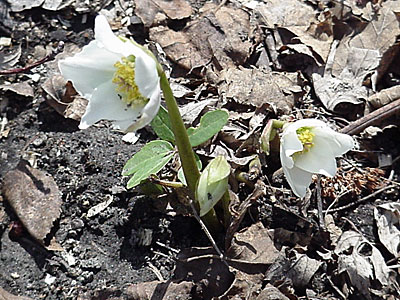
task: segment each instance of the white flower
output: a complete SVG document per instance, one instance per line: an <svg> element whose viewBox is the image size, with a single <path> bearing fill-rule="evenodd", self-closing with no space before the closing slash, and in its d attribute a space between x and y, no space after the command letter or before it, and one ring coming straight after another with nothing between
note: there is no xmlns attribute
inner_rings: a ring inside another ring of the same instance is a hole
<svg viewBox="0 0 400 300"><path fill-rule="evenodd" d="M208 213L214 206L222 197L228 188L228 179L230 172L230 166L226 160L223 156L219 156L211 160L201 174L197 185L196 194L196 198L200 206L200 215L201 217Z"/></svg>
<svg viewBox="0 0 400 300"><path fill-rule="evenodd" d="M77 91L89 101L88 105L79 125L79 129L85 129L100 120L111 120L114 128L124 131L134 131L143 127L150 123L157 113L161 101L159 78L155 59L133 41L115 36L104 16L100 15L95 18L95 38L76 55L60 61L59 68L62 74L66 79L71 81Z"/></svg>
<svg viewBox="0 0 400 300"><path fill-rule="evenodd" d="M348 135L336 132L330 128L322 121L314 119L305 119L286 124L280 139L280 157L283 170L287 180L293 191L298 197L305 197L306 190L311 183L313 174L321 174L331 177L336 174L337 167L335 158L345 153L354 147L355 143L352 137Z"/></svg>

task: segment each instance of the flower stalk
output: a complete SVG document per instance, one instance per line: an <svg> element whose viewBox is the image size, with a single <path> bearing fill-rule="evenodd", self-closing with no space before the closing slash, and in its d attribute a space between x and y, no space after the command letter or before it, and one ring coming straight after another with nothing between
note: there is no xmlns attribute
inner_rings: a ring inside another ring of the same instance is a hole
<svg viewBox="0 0 400 300"><path fill-rule="evenodd" d="M175 138L175 142L178 149L180 159L187 184L194 197L195 194L197 183L200 177L200 172L197 166L193 150L189 140L189 138L176 101L165 73L159 63L157 67L160 78L160 85L163 92L169 115L171 121L171 125ZM220 226L216 215L214 209L213 209L201 218L211 232L216 233Z"/></svg>

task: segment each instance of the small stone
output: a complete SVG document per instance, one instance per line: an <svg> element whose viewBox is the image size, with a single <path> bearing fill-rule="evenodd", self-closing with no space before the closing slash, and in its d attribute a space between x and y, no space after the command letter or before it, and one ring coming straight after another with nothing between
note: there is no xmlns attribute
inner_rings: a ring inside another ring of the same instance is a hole
<svg viewBox="0 0 400 300"><path fill-rule="evenodd" d="M8 37L0 37L0 46L10 46L11 44L12 39Z"/></svg>
<svg viewBox="0 0 400 300"><path fill-rule="evenodd" d="M56 277L49 274L46 274L46 276L44 280L46 284L50 285L54 283L56 279Z"/></svg>

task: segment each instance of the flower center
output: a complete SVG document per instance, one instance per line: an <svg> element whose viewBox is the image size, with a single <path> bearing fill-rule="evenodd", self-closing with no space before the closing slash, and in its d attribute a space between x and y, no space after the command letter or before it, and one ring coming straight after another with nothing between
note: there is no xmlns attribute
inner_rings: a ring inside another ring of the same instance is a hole
<svg viewBox="0 0 400 300"><path fill-rule="evenodd" d="M116 90L122 101L126 103L129 106L143 105L147 103L149 99L145 97L141 94L137 85L135 81L135 56L131 55L127 57L122 57L121 61L116 62L113 66L117 69L113 77L112 82L117 85Z"/></svg>
<svg viewBox="0 0 400 300"><path fill-rule="evenodd" d="M301 151L296 152L295 154L301 154L309 151L314 145L313 140L315 135L311 130L313 129L310 127L302 127L296 130L296 131L298 138L302 144L303 146L303 150Z"/></svg>

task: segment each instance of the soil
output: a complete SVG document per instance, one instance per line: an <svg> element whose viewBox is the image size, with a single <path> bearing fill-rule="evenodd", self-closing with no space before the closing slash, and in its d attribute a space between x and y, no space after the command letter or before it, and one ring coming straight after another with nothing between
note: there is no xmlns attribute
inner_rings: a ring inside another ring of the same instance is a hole
<svg viewBox="0 0 400 300"><path fill-rule="evenodd" d="M12 294L37 299L108 299L124 297L124 288L132 283L171 279L176 265L176 252L195 246L210 246L210 242L194 218L168 212L160 207L159 200L145 196L138 190L125 189L127 179L121 176L121 171L127 160L147 142L155 138L151 132L141 129L139 141L133 145L122 141L122 134L114 131L104 122L83 131L78 129L78 121L64 118L46 103L40 87L51 70L39 67L26 74L10 75L0 79L15 82L28 80L35 89L34 97L27 97L8 91L2 91L0 95L1 115L7 117L9 132L6 137L0 137L0 180L23 159L33 162L37 168L51 175L57 184L62 198L61 216L55 223L51 233L65 251L48 251L25 231L15 233L19 221L9 204L3 198L0 205L0 286ZM48 45L62 39L82 47L93 37L93 13L84 25L74 18L71 32L51 26L51 20L64 12L50 12L37 8L14 14L13 21L23 25L29 21L34 23L35 31L12 31L13 40L23 39L22 54L19 64L23 66L30 63L35 56L35 45ZM337 224L344 231L348 224L342 216L352 221L371 242L378 241L374 227L372 202L380 203L395 199L397 194L382 194L352 210L341 213L336 218L342 221ZM295 217L271 210L275 203L262 198L250 209L242 224L243 228L261 220L268 228L291 227L290 219ZM319 271L308 287L318 294L336 294ZM89 209L107 200L111 201L106 209L91 217L87 215ZM398 129L394 128L394 135L380 137L396 146L400 141ZM384 148L385 153L398 158L399 153L396 147ZM26 78L36 72L42 75L38 83ZM393 118L390 122L398 125L400 120ZM297 207L289 202L293 211L297 211ZM306 295L304 290L297 295ZM397 165L395 175L400 171ZM317 223L310 217L310 223Z"/></svg>

